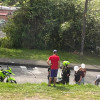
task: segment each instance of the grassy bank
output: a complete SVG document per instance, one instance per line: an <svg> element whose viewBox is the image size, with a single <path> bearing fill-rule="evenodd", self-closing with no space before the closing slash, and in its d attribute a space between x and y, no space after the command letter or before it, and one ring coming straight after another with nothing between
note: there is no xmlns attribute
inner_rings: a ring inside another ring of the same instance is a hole
<svg viewBox="0 0 100 100"><path fill-rule="evenodd" d="M100 87L99 87L92 85L62 85L60 84L55 87L48 87L46 83L38 84L32 84L28 83L24 84L16 84L0 83L0 100L37 100L35 99L42 100L40 99L45 100L100 100ZM31 98L33 99L30 99Z"/></svg>
<svg viewBox="0 0 100 100"><path fill-rule="evenodd" d="M47 59L51 54L52 56L52 51L50 50L35 50L21 49L14 49L0 48L0 58L5 58L20 59L29 59L33 60L31 59L40 60L47 60ZM96 65L100 65L100 57L99 57L92 55L86 55L82 56L75 54L74 54L70 52L71 53L68 52L58 51L58 55L60 56L61 61L68 60L72 63L81 63L90 64L94 65L92 64Z"/></svg>

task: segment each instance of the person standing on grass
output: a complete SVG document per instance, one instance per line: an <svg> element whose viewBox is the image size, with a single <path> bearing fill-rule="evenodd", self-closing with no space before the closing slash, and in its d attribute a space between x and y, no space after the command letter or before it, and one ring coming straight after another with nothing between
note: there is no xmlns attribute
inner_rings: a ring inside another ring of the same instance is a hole
<svg viewBox="0 0 100 100"><path fill-rule="evenodd" d="M63 65L62 76L62 83L65 84L69 84L70 71L69 67L67 66L71 63L68 61L63 61Z"/></svg>
<svg viewBox="0 0 100 100"><path fill-rule="evenodd" d="M75 75L74 79L75 83L79 85L81 84L82 76L81 72L80 71L78 66L74 66L74 70L75 72L74 77Z"/></svg>
<svg viewBox="0 0 100 100"><path fill-rule="evenodd" d="M57 50L53 50L53 55L52 55L48 58L47 63L50 67L50 74L48 86L51 86L51 81L53 77L54 79L54 88L56 85L57 75L58 69L60 66L60 58L57 54Z"/></svg>
<svg viewBox="0 0 100 100"><path fill-rule="evenodd" d="M81 73L82 77L82 79L80 83L83 84L84 84L84 79L86 75L86 71L85 64L82 63L80 69L79 69Z"/></svg>

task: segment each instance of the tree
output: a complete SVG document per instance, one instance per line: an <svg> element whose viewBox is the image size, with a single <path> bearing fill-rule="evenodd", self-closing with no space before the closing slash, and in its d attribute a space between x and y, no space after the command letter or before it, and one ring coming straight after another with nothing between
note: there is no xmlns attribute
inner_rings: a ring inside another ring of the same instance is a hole
<svg viewBox="0 0 100 100"><path fill-rule="evenodd" d="M98 16L93 15L91 10L87 12L87 6L91 9L90 7L94 8L88 4L88 1L90 0L86 0L85 3L85 8L82 6L84 6L84 2L83 2L79 0L15 0L18 1L20 5L20 9L15 12L13 18L11 22L10 19L4 29L12 44L12 47L19 48L30 48L35 49L33 48L40 49L52 49L56 48L61 50L70 51L75 51L75 50L79 51L81 46L82 55L84 53L82 52L90 48L92 43L92 47L95 47L96 44L98 47L100 42L99 35L99 27L100 25L98 19L99 21L99 16L97 12L97 14ZM82 17L83 19L83 32L82 29ZM82 16L83 14L83 9L84 11L84 16ZM96 36L95 37L95 38L92 37ZM98 6L99 8L99 3ZM82 36L81 35L82 32Z"/></svg>
<svg viewBox="0 0 100 100"><path fill-rule="evenodd" d="M84 49L85 36L86 24L86 17L88 4L88 0L86 0L85 3L84 11L83 18L83 24L82 31L82 35L81 48L81 55L83 55Z"/></svg>
<svg viewBox="0 0 100 100"><path fill-rule="evenodd" d="M23 6L17 11L16 11L12 20L13 20L10 24L10 25L14 25L12 29L10 28L12 30L8 30L9 28L9 24L6 28L5 26L5 30L7 34L7 36L9 36L12 42L13 46L18 48L18 46L23 48L27 47L28 48L47 48L45 49L52 48L58 48L64 50L68 50L68 51L76 49L80 46L78 46L75 44L78 43L78 45L80 45L80 39L81 21L82 13L81 7L80 5L76 6L76 1L72 0L71 2L68 0L61 0L63 1L57 0L39 0L41 1L33 0L35 1L29 0L26 5L28 6ZM19 42L20 45L18 45L18 42ZM21 38L19 39L17 39L17 38ZM30 3L31 1L31 5ZM15 36L16 38L15 40ZM17 40L21 40L19 41ZM62 45L63 44L65 45ZM16 36L17 35L17 37Z"/></svg>

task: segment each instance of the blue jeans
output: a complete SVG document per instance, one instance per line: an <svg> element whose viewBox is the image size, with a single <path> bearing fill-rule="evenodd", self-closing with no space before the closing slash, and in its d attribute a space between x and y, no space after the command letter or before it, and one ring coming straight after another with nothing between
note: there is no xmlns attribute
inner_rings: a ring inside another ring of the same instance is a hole
<svg viewBox="0 0 100 100"><path fill-rule="evenodd" d="M80 84L84 84L84 77L83 77L80 83Z"/></svg>
<svg viewBox="0 0 100 100"><path fill-rule="evenodd" d="M77 81L76 84L80 85L79 81L78 83Z"/></svg>

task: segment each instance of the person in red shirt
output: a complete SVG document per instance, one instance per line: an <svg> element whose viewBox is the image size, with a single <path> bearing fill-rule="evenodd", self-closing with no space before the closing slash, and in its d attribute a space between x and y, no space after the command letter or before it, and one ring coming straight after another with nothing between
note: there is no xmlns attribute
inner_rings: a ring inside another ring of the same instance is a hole
<svg viewBox="0 0 100 100"><path fill-rule="evenodd" d="M56 85L57 75L58 69L60 65L60 58L61 57L57 56L57 50L53 50L53 55L52 55L48 58L47 63L50 67L50 74L48 86L51 86L51 81L53 77L54 79L54 87Z"/></svg>

